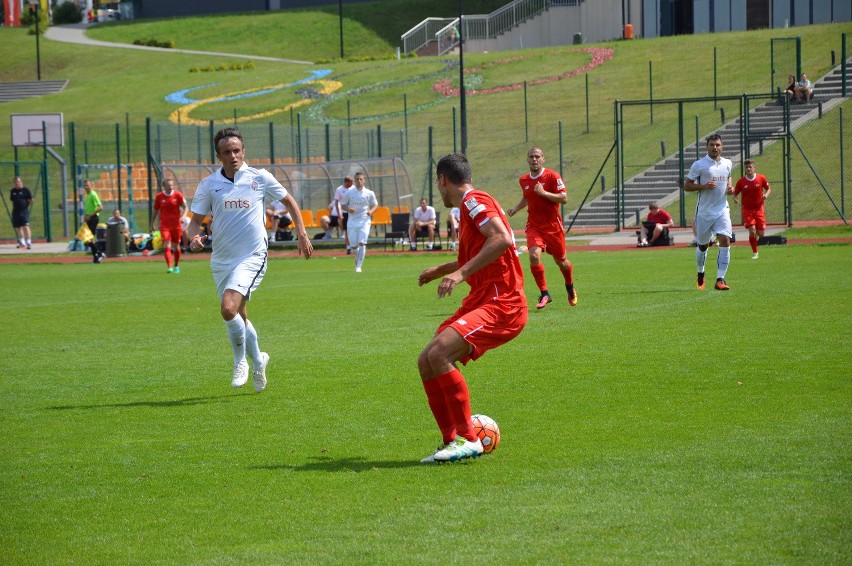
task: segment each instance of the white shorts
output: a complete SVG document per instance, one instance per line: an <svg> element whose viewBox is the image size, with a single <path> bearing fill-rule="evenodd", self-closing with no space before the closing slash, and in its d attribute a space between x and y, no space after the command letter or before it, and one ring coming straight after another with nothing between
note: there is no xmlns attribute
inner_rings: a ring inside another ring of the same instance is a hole
<svg viewBox="0 0 852 566"><path fill-rule="evenodd" d="M696 238L699 245L705 245L709 244L713 235L720 235L732 238L732 226L729 211L725 210L722 214L714 218L709 219L701 216L696 216L695 220L696 232Z"/></svg>
<svg viewBox="0 0 852 566"><path fill-rule="evenodd" d="M251 256L226 268L213 270L213 275L220 301L227 289L235 290L249 300L252 292L258 288L265 274L267 266L267 257L265 253L263 255Z"/></svg>
<svg viewBox="0 0 852 566"><path fill-rule="evenodd" d="M351 226L351 220L348 224L347 233L350 246L363 245L367 245L371 227L370 221L366 223L362 226Z"/></svg>

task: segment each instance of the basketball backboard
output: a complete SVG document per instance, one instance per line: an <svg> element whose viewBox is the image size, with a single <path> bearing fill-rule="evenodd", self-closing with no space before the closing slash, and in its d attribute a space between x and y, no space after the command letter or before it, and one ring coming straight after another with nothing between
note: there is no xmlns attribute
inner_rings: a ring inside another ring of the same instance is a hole
<svg viewBox="0 0 852 566"><path fill-rule="evenodd" d="M64 126L62 113L53 113L49 114L10 114L12 142L13 147L40 146L44 144L44 137L46 132L46 143L50 146L64 146Z"/></svg>

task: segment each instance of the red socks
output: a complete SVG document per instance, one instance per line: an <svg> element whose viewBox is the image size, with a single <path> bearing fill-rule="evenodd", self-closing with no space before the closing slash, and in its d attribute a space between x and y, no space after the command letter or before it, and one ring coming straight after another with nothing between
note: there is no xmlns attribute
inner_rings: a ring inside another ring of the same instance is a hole
<svg viewBox="0 0 852 566"><path fill-rule="evenodd" d="M457 434L471 441L476 441L477 437L473 430L471 418L469 391L463 376L459 370L455 368L449 372L427 381L423 382L431 410L441 431L445 445L452 441Z"/></svg>
<svg viewBox="0 0 852 566"><path fill-rule="evenodd" d="M749 235L749 242L751 246L753 253L758 253L758 241L756 236Z"/></svg>
<svg viewBox="0 0 852 566"><path fill-rule="evenodd" d="M170 247L168 246L164 246L163 251L165 259L166 262L168 267L172 267L172 251Z"/></svg>
<svg viewBox="0 0 852 566"><path fill-rule="evenodd" d="M181 250L180 245L173 250L174 260L174 267L178 267L180 259L181 255Z"/></svg>
<svg viewBox="0 0 852 566"><path fill-rule="evenodd" d="M543 263L538 264L530 267L531 272L538 287L541 292L547 289L545 274L545 269Z"/></svg>

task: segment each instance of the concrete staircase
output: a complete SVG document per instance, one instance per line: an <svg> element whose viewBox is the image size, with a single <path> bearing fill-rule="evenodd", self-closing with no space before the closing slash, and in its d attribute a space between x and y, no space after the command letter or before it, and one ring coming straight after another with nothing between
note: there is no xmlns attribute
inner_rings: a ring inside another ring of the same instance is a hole
<svg viewBox="0 0 852 566"><path fill-rule="evenodd" d="M36 81L14 82L0 83L0 103L61 92L68 85L68 80L58 80L54 81Z"/></svg>
<svg viewBox="0 0 852 566"><path fill-rule="evenodd" d="M656 202L664 207L679 198L679 167L678 154L673 154L624 183L624 217L621 225L629 226L635 224L638 216L645 217L649 203ZM842 93L841 70L839 66L830 73L815 83L813 100L805 104L795 103L790 105L791 128L794 129L818 117L824 104L840 99ZM579 214L574 210L566 216L566 227L573 220L572 228L605 227L611 228L616 226L616 200L615 189L611 189L595 199L585 204ZM782 133L783 105L776 100L751 109L749 116L749 136L753 144L751 153L757 153L761 141ZM718 130L724 142L724 156L732 159L737 164L740 151L740 120L738 116ZM695 158L696 151L694 143L685 148L687 169ZM847 63L847 95L852 95L852 58ZM702 145L696 155L703 156L705 152Z"/></svg>

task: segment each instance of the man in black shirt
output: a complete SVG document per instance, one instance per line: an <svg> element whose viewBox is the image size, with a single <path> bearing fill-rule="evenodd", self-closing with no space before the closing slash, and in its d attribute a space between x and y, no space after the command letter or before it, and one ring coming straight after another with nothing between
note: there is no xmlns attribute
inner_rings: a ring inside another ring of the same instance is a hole
<svg viewBox="0 0 852 566"><path fill-rule="evenodd" d="M16 231L18 239L18 248L23 248L32 249L31 232L29 224L30 210L33 200L32 195L28 188L24 187L22 181L21 177L14 177L14 186L11 190L10 197L12 204L12 224Z"/></svg>

